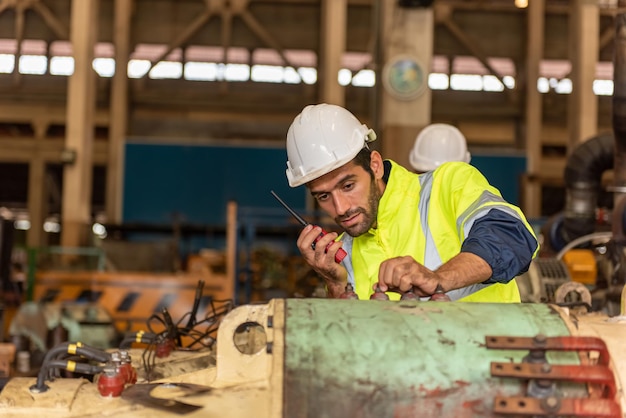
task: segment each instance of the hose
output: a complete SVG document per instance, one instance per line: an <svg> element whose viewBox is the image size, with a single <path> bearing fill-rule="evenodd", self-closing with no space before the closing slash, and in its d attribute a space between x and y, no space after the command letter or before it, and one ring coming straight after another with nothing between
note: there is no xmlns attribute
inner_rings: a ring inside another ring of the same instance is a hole
<svg viewBox="0 0 626 418"><path fill-rule="evenodd" d="M67 370L71 372L76 372L86 374L94 374L99 373L103 370L103 366L94 365L83 363L77 363L73 361L61 360L54 360L44 364L43 363L37 378L36 384L30 387L30 391L34 393L42 393L48 390L48 386L45 383L46 377L50 369L59 368Z"/></svg>
<svg viewBox="0 0 626 418"><path fill-rule="evenodd" d="M605 231L603 232L596 232L579 237L571 241L562 248L556 256L556 259L559 260L563 257L566 252L574 248L579 245L590 241L596 239L609 239L613 236L612 232Z"/></svg>

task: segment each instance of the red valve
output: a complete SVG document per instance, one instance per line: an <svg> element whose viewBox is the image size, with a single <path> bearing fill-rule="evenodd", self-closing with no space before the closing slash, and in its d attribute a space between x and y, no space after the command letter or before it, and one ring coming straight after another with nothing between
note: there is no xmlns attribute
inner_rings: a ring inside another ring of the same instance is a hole
<svg viewBox="0 0 626 418"><path fill-rule="evenodd" d="M124 388L126 382L123 376L115 366L105 366L103 373L99 376L97 384L98 390L101 396L106 397L116 397L120 396Z"/></svg>
<svg viewBox="0 0 626 418"><path fill-rule="evenodd" d="M370 294L370 300L389 300L389 296L384 292L381 291L379 286L377 284L375 291L371 296Z"/></svg>
<svg viewBox="0 0 626 418"><path fill-rule="evenodd" d="M354 291L353 287L351 283L348 283L345 288L345 291L338 297L341 299L359 299L357 294Z"/></svg>

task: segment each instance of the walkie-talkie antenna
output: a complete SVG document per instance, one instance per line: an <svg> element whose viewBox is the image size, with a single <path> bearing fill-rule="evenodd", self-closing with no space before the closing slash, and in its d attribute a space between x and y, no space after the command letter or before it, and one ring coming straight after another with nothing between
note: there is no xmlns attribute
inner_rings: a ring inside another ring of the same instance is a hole
<svg viewBox="0 0 626 418"><path fill-rule="evenodd" d="M281 204L286 210L290 213L304 226L308 225L309 223L307 222L299 215L289 206L272 190L271 193Z"/></svg>

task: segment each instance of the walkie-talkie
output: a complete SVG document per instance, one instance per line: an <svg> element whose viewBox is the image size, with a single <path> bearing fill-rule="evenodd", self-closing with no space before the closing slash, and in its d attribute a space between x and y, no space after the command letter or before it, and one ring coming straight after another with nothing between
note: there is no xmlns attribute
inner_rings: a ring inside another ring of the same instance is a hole
<svg viewBox="0 0 626 418"><path fill-rule="evenodd" d="M310 225L290 207L272 190L271 193L281 204L287 211L293 215L296 220L304 226ZM335 254L335 262L339 263L347 256L347 252L341 247ZM313 248L315 247L315 243L320 239L328 233L323 229L319 236L315 240L313 244ZM334 242L330 242L327 247L328 248Z"/></svg>

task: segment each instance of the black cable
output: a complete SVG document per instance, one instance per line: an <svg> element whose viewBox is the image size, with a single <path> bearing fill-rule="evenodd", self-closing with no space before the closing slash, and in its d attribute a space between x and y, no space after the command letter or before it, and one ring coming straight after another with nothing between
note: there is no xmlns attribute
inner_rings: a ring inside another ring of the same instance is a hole
<svg viewBox="0 0 626 418"><path fill-rule="evenodd" d="M36 384L30 387L30 391L36 393L41 393L47 391L48 387L45 383L46 377L51 368L60 368L72 372L76 372L86 374L94 374L99 373L103 370L103 366L87 364L85 363L77 363L73 361L63 360L53 360L41 366L37 379Z"/></svg>

